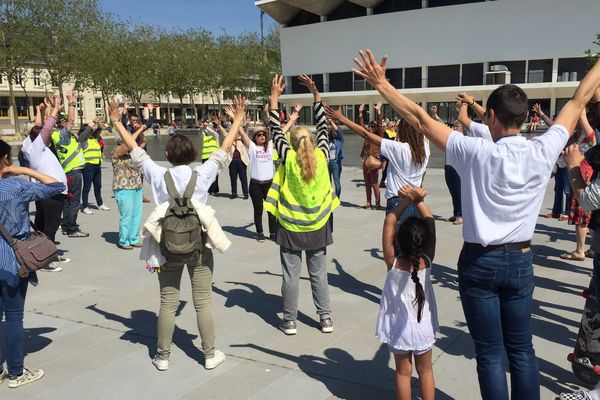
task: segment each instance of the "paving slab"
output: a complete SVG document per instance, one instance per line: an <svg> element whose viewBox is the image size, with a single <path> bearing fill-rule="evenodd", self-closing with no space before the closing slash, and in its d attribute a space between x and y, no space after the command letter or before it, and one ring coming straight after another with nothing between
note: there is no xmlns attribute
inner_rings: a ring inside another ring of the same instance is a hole
<svg viewBox="0 0 600 400"><path fill-rule="evenodd" d="M281 316L281 271L278 248L273 242L258 243L255 239L251 201L229 198L229 174L220 174L220 187L227 193L209 197L208 204L216 209L219 220L233 243L228 253L215 255L213 304L216 322L217 346L227 354L226 362L213 371L205 371L187 273L182 276L181 298L170 368L167 372L158 372L150 362L156 350L156 317L159 305L157 276L146 271L136 252L116 248L119 215L111 191L112 169L106 161L103 165L103 198L112 211L95 210L93 215L79 214L79 224L91 237L73 240L59 235L60 247L73 262L62 264L63 273L40 273L40 285L28 291L25 314L27 366L44 368L46 376L40 381L13 391L0 385L0 399L198 399L394 399L394 362L386 348L374 337L379 298L386 272L381 253L381 230L385 211L362 210L366 197L360 168L345 165L342 175L342 206L334 212L334 244L327 249L327 264L335 330L332 334L320 333L306 268L302 273L299 307L298 334L289 338L276 328ZM559 254L574 249L574 229L565 223L540 217L534 238L536 286L533 314L534 343L540 364L542 398L551 398L552 393L581 387L565 358L574 345L584 300L579 294L588 285L592 270L590 258L583 262L561 260ZM432 272L441 326L433 357L438 399L479 399L474 349L465 322L455 282L456 264L462 243L461 228L441 220L451 214L451 204L442 169L428 168L424 185L429 194L426 200L438 218L437 226L437 250ZM552 181L540 214L545 214L553 199ZM153 210L153 204L144 204L144 218ZM414 394L418 396L418 381L413 380ZM150 197L148 184L144 191Z"/></svg>

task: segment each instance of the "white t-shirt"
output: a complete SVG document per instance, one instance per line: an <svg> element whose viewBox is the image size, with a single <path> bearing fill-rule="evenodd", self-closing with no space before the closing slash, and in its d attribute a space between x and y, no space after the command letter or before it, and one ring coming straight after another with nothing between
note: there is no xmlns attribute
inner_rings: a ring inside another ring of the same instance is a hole
<svg viewBox="0 0 600 400"><path fill-rule="evenodd" d="M475 122L471 122L471 124L468 130L473 137L477 137L492 141L491 133L488 126L484 124Z"/></svg>
<svg viewBox="0 0 600 400"><path fill-rule="evenodd" d="M512 243L530 240L533 234L543 198L553 167L567 142L569 135L567 129L559 125L553 125L547 132L529 141L521 135L505 137L495 142L481 138L466 137L456 132L451 133L446 148L447 163L456 169L461 179L461 190L463 223L463 237L466 242L490 245Z"/></svg>
<svg viewBox="0 0 600 400"><path fill-rule="evenodd" d="M398 195L398 190L405 185L410 185L416 187L420 187L422 183L422 179L427 167L430 152L429 141L425 138L425 159L422 165L415 165L412 161L412 155L409 144L401 142L386 139L382 139L381 146L381 153L388 161L388 166L386 182L386 192L385 197L388 199Z"/></svg>
<svg viewBox="0 0 600 400"><path fill-rule="evenodd" d="M263 146L257 146L252 140L248 149L248 153L250 161L250 178L261 181L265 181L272 180L274 176L274 169L273 158L274 148L272 142L269 142L267 146L267 150L265 151Z"/></svg>
<svg viewBox="0 0 600 400"><path fill-rule="evenodd" d="M22 150L32 169L50 176L67 186L67 179L64 170L56 157L48 147L44 143L41 135L38 135L34 141L32 142L29 136L23 141ZM61 193L67 194L67 189Z"/></svg>

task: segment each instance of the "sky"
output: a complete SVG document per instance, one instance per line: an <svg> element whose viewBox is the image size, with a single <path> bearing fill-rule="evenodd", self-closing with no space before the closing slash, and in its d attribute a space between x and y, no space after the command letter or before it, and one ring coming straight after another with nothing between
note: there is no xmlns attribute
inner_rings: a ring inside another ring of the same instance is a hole
<svg viewBox="0 0 600 400"><path fill-rule="evenodd" d="M223 28L227 34L236 35L245 32L260 32L260 9L254 5L254 0L99 0L102 8L113 13L122 19L128 19L132 21L162 27L169 30L173 29L202 28L219 35ZM264 28L265 34L271 26L275 26L276 22L266 13L264 19Z"/></svg>

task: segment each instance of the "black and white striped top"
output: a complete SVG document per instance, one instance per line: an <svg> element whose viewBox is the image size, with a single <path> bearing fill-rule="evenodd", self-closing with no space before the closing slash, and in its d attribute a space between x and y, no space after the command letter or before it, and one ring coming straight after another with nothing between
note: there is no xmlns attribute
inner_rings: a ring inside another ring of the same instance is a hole
<svg viewBox="0 0 600 400"><path fill-rule="evenodd" d="M329 159L329 143L328 130L326 122L326 118L324 108L322 102L315 102L313 105L314 119L316 123L317 140L316 138L317 147L323 151L327 160ZM288 152L290 149L290 144L287 139L282 130L279 118L279 110L275 109L271 109L269 117L270 125L274 135L273 139L275 147L280 159L285 162Z"/></svg>

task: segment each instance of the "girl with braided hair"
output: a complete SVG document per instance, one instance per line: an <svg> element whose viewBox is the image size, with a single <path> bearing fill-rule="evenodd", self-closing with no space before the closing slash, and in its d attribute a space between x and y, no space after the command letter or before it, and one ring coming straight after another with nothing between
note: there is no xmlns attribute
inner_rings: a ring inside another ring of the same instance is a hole
<svg viewBox="0 0 600 400"><path fill-rule="evenodd" d="M435 341L435 333L439 331L436 303L430 278L431 265L435 251L435 227L433 215L423 200L427 193L422 189L404 185L399 191L402 201L386 216L382 236L384 256L388 272L382 295L376 333L381 342L386 343L394 356L396 367L396 379L397 399L411 399L411 382L413 353L420 384L421 398L425 400L434 399L435 385L432 368L432 348ZM396 230L397 221L404 211L413 204L422 218L412 216L405 219Z"/></svg>

